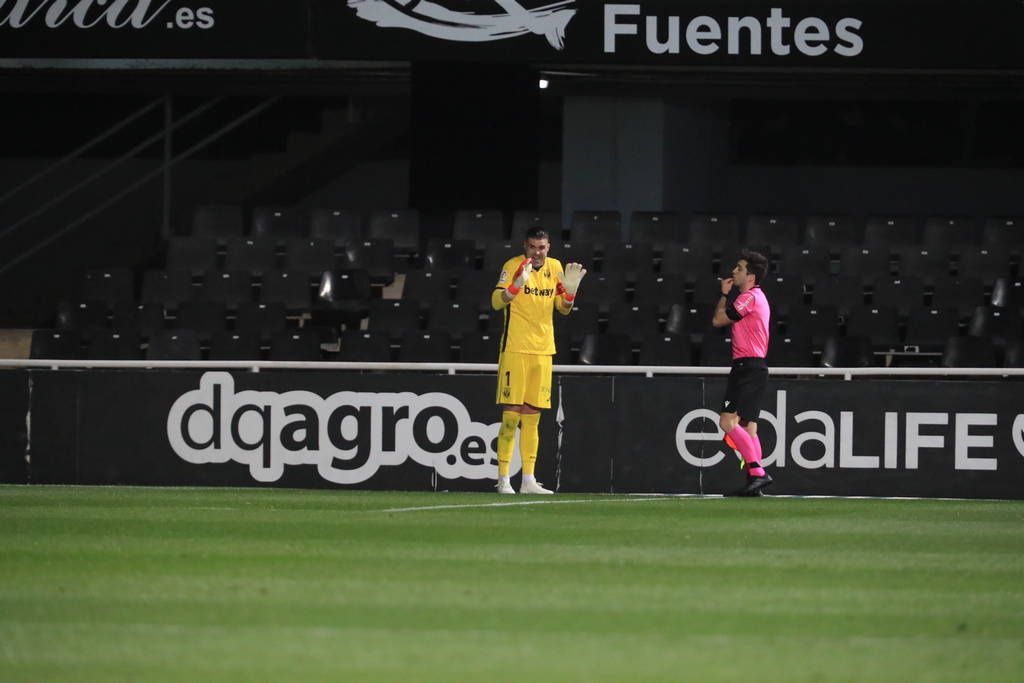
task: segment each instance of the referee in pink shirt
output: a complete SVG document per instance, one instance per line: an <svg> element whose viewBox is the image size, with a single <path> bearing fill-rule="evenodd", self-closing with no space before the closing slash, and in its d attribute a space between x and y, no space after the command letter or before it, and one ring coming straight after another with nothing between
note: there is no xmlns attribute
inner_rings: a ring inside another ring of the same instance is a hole
<svg viewBox="0 0 1024 683"><path fill-rule="evenodd" d="M758 496L774 480L762 467L762 449L757 433L757 421L769 374L766 361L769 339L770 305L759 285L767 273L768 262L764 255L752 251L744 251L732 270L732 277L721 281L721 292L712 321L714 327L732 326L732 365L720 414L719 425L732 445L738 450L745 463L747 478L746 484L732 495L743 496Z"/></svg>

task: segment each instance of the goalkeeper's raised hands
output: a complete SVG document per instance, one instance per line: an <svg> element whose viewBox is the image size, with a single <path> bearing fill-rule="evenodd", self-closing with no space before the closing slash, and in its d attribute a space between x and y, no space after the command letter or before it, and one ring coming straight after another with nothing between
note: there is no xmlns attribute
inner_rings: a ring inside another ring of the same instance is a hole
<svg viewBox="0 0 1024 683"><path fill-rule="evenodd" d="M579 286L587 271L580 263L568 263L564 268L564 272L558 274L559 285L559 292L567 302L573 302L578 292Z"/></svg>

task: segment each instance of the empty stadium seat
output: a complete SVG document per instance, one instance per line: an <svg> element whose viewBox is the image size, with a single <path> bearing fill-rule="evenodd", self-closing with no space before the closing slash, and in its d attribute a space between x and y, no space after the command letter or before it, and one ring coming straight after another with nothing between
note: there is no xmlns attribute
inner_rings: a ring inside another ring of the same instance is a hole
<svg viewBox="0 0 1024 683"><path fill-rule="evenodd" d="M474 242L470 240L452 240L440 238L430 238L427 243L426 249L423 255L423 261L424 267L432 269L436 268L457 270L466 269L472 266L474 257Z"/></svg>
<svg viewBox="0 0 1024 683"><path fill-rule="evenodd" d="M396 253L407 257L417 253L420 247L420 219L418 211L411 209L387 211L376 211L372 213L367 236L371 239L386 239L392 241Z"/></svg>
<svg viewBox="0 0 1024 683"><path fill-rule="evenodd" d="M629 239L632 243L643 243L650 244L654 247L655 251L660 253L674 244L681 244L687 241L688 233L680 215L675 212L643 211L635 211L631 213Z"/></svg>
<svg viewBox="0 0 1024 683"><path fill-rule="evenodd" d="M662 334L649 337L643 340L640 347L639 365L664 366L690 366L692 362L692 349L690 341L686 336Z"/></svg>
<svg viewBox="0 0 1024 683"><path fill-rule="evenodd" d="M367 329L376 332L386 333L391 339L396 340L409 331L415 331L420 329L420 322L421 310L419 301L409 299L397 300L388 300L376 299L369 302Z"/></svg>
<svg viewBox="0 0 1024 683"><path fill-rule="evenodd" d="M967 334L973 337L986 338L1001 346L1010 341L1022 338L1022 316L1020 310L1016 309L979 306L974 309L967 324Z"/></svg>
<svg viewBox="0 0 1024 683"><path fill-rule="evenodd" d="M233 272L247 272L258 278L269 272L276 270L275 242L265 236L253 238L232 239L228 241L225 263L225 270Z"/></svg>
<svg viewBox="0 0 1024 683"><path fill-rule="evenodd" d="M235 331L245 336L253 336L263 341L269 341L276 333L286 331L286 308L283 302L262 303L246 302L238 306L234 327Z"/></svg>
<svg viewBox="0 0 1024 683"><path fill-rule="evenodd" d="M282 245L288 238L297 238L308 237L309 219L303 210L294 208L278 207L256 207L253 212L251 235L256 239L265 239Z"/></svg>
<svg viewBox="0 0 1024 683"><path fill-rule="evenodd" d="M504 214L499 210L459 210L455 213L453 225L453 240L469 240L473 242L476 249L482 250L489 244L500 243L506 241L506 232Z"/></svg>
<svg viewBox="0 0 1024 683"><path fill-rule="evenodd" d="M654 271L654 260L653 249L650 244L638 243L622 243L605 252L601 268L603 273L618 272L627 276L632 280L644 275L651 275ZM584 266L591 270L591 265L584 262Z"/></svg>
<svg viewBox="0 0 1024 683"><path fill-rule="evenodd" d="M85 273L81 282L77 297L80 301L101 302L110 308L122 303L134 304L136 299L134 289L134 277L130 268L91 269Z"/></svg>
<svg viewBox="0 0 1024 683"><path fill-rule="evenodd" d="M619 334L587 334L582 341L578 359L580 364L589 365L633 365L633 360L632 342L628 336Z"/></svg>
<svg viewBox="0 0 1024 683"><path fill-rule="evenodd" d="M426 303L452 300L451 291L454 278L452 272L437 269L429 271L412 270L406 273L404 283L402 295L402 299L411 299ZM489 301L490 291L483 295ZM496 283L499 275L495 274L493 279Z"/></svg>
<svg viewBox="0 0 1024 683"><path fill-rule="evenodd" d="M392 284L396 275L395 260L396 253L393 241L389 239L369 239L356 243L349 244L345 250L345 257L349 268L365 270L368 274L372 284L386 286Z"/></svg>
<svg viewBox="0 0 1024 683"><path fill-rule="evenodd" d="M642 304L651 304L663 307L667 307L673 304L686 302L686 280L680 275L657 275L652 273L638 275L634 282L633 303Z"/></svg>
<svg viewBox="0 0 1024 683"><path fill-rule="evenodd" d="M978 244L980 240L980 233L977 223L972 219L952 217L931 217L925 220L922 239L922 243L925 248L938 249L957 250Z"/></svg>
<svg viewBox="0 0 1024 683"><path fill-rule="evenodd" d="M137 306L129 304L115 305L111 312L111 322L110 327L114 331L138 334L144 341L158 331L164 329L166 321L164 308L158 304L141 304Z"/></svg>
<svg viewBox="0 0 1024 683"><path fill-rule="evenodd" d="M820 360L821 367L870 367L874 365L874 358L870 339L862 336L850 336L842 337L832 336L825 340Z"/></svg>
<svg viewBox="0 0 1024 683"><path fill-rule="evenodd" d="M454 302L438 302L429 306L426 316L427 317L426 330L432 332L444 332L452 338L458 339L467 334L475 333L480 331L480 306L473 304ZM411 332L416 332L414 328Z"/></svg>
<svg viewBox="0 0 1024 683"><path fill-rule="evenodd" d="M314 362L322 360L321 341L319 334L312 330L287 330L274 334L270 342L269 361L297 361Z"/></svg>
<svg viewBox="0 0 1024 683"><path fill-rule="evenodd" d="M801 241L801 225L795 217L787 216L763 215L755 215L749 217L747 221L745 242L749 245L772 245L772 251L798 245Z"/></svg>
<svg viewBox="0 0 1024 683"><path fill-rule="evenodd" d="M925 305L925 284L922 278L914 276L895 278L877 278L872 281L871 290L871 298L873 307L890 306L903 311L908 311Z"/></svg>
<svg viewBox="0 0 1024 683"><path fill-rule="evenodd" d="M937 280L933 283L929 307L939 309L967 309L985 304L985 287L983 282L976 278L963 277L954 279L946 278Z"/></svg>
<svg viewBox="0 0 1024 683"><path fill-rule="evenodd" d="M904 341L906 345L919 347L923 350L933 350L943 347L948 338L958 335L960 320L959 312L955 309L937 308L917 308L910 311L907 318Z"/></svg>
<svg viewBox="0 0 1024 683"><path fill-rule="evenodd" d="M868 217L865 227L864 243L868 248L877 247L909 247L919 243L915 222L911 218L889 216L891 217Z"/></svg>
<svg viewBox="0 0 1024 683"><path fill-rule="evenodd" d="M879 277L891 276L896 273L892 265L893 260L890 248L883 246L875 247L870 249L862 246L845 246L838 249L838 275L854 275L873 279Z"/></svg>
<svg viewBox="0 0 1024 683"><path fill-rule="evenodd" d="M385 332L352 330L343 332L340 339L338 359L347 362L391 362L392 354L389 337Z"/></svg>
<svg viewBox="0 0 1024 683"><path fill-rule="evenodd" d="M901 345L901 338L899 326L899 313L894 306L867 307L862 306L852 309L846 317L846 331L849 336L867 337L875 348L895 349Z"/></svg>
<svg viewBox="0 0 1024 683"><path fill-rule="evenodd" d="M364 237L362 223L362 217L358 212L342 210L321 208L313 210L310 220L309 236L314 239L328 240L339 246L363 241Z"/></svg>
<svg viewBox="0 0 1024 683"><path fill-rule="evenodd" d="M211 340L209 350L209 360L234 361L252 360L257 361L262 359L261 341L259 336L236 331L232 332L223 331L214 334Z"/></svg>
<svg viewBox="0 0 1024 683"><path fill-rule="evenodd" d="M1011 253L1004 248L992 247L971 247L962 251L959 257L957 270L958 276L978 278L989 283L1001 277L1007 277L1011 274L1010 259Z"/></svg>
<svg viewBox="0 0 1024 683"><path fill-rule="evenodd" d="M309 276L305 273L275 272L264 274L260 295L260 302L265 304L278 303L283 304L288 314L297 314L310 311L312 304L312 295Z"/></svg>
<svg viewBox="0 0 1024 683"><path fill-rule="evenodd" d="M166 260L167 270L189 271L195 276L201 275L206 272L216 270L218 262L217 243L214 238L204 237L172 237L168 244Z"/></svg>
<svg viewBox="0 0 1024 683"><path fill-rule="evenodd" d="M316 311L319 316L326 316L328 320L340 322L348 327L358 327L362 318L367 316L372 295L371 285L368 273L361 269L345 269L326 275L332 279L331 296L329 300L321 298L316 301Z"/></svg>
<svg viewBox="0 0 1024 683"><path fill-rule="evenodd" d="M567 337L573 343L579 343L588 334L596 334L599 330L599 314L597 302L575 304L568 316L556 316L555 323L556 333L560 333Z"/></svg>
<svg viewBox="0 0 1024 683"><path fill-rule="evenodd" d="M194 213L192 228L192 235L196 237L211 237L223 245L229 239L243 236L244 225L242 207L230 205L213 205L200 207Z"/></svg>
<svg viewBox="0 0 1024 683"><path fill-rule="evenodd" d="M569 237L569 241L594 243L601 252L623 242L621 214L617 211L575 211L572 215Z"/></svg>
<svg viewBox="0 0 1024 683"><path fill-rule="evenodd" d="M610 307L607 326L607 333L625 335L635 342L649 336L657 336L661 333L657 307L649 304L620 304Z"/></svg>
<svg viewBox="0 0 1024 683"><path fill-rule="evenodd" d="M1011 342L1008 342L1004 350L1004 360L1003 367L1010 368L1024 368L1024 340L1019 339Z"/></svg>
<svg viewBox="0 0 1024 683"><path fill-rule="evenodd" d="M491 273L495 281L497 281L499 271L506 261L514 257L519 257L523 256L523 250L522 243L509 242L490 243L485 247L483 256L482 267L483 271Z"/></svg>
<svg viewBox="0 0 1024 683"><path fill-rule="evenodd" d="M770 367L812 367L815 363L813 356L811 340L808 335L796 334L792 336L781 335L773 336L770 340L767 358L767 362Z"/></svg>
<svg viewBox="0 0 1024 683"><path fill-rule="evenodd" d="M949 277L952 270L952 260L950 251L946 248L940 247L921 248L917 247L909 247L895 250L897 275L902 278L913 277L933 280Z"/></svg>
<svg viewBox="0 0 1024 683"><path fill-rule="evenodd" d="M712 251L706 244L698 247L690 246L671 246L663 253L660 269L661 275L676 275L684 277L687 281L692 282L702 278L710 277L714 270L714 260Z"/></svg>
<svg viewBox="0 0 1024 683"><path fill-rule="evenodd" d="M326 239L318 239L296 238L288 241L285 246L284 263L284 270L291 272L305 272L313 276L318 276L324 272L333 270L339 266L335 250L334 242Z"/></svg>
<svg viewBox="0 0 1024 683"><path fill-rule="evenodd" d="M838 333L839 319L836 306L822 306L808 307L796 306L785 313L785 322L786 334L790 336L809 336L813 345L817 347L823 345L825 339Z"/></svg>
<svg viewBox="0 0 1024 683"><path fill-rule="evenodd" d="M573 262L579 263L589 270L591 275L596 272L595 262L596 260L596 248L593 243L580 241L575 241L571 242L565 242L552 248L550 255L559 260L563 265Z"/></svg>
<svg viewBox="0 0 1024 683"><path fill-rule="evenodd" d="M412 362L445 363L451 362L453 356L451 348L452 344L450 335L444 331L433 330L428 332L412 331L403 336L398 355L399 362Z"/></svg>
<svg viewBox="0 0 1024 683"><path fill-rule="evenodd" d="M627 301L626 280L622 274L614 273L605 273L595 274L591 273L586 276L579 287L578 296L594 302L602 306L610 306Z"/></svg>
<svg viewBox="0 0 1024 683"><path fill-rule="evenodd" d="M832 265L831 256L828 250L820 246L797 246L784 246L779 252L780 256L776 270L783 275L802 280L812 280L830 276L832 272Z"/></svg>
<svg viewBox="0 0 1024 683"><path fill-rule="evenodd" d="M984 221L981 244L992 248L1011 249L1016 250L1024 247L1024 219L1012 217L1004 218L989 218Z"/></svg>
<svg viewBox="0 0 1024 683"><path fill-rule="evenodd" d="M464 304L471 305L476 309L483 307L490 307L489 303L497 280L497 275L484 271L467 270L457 274L454 284L454 301Z"/></svg>
<svg viewBox="0 0 1024 683"><path fill-rule="evenodd" d="M32 334L30 349L30 359L63 360L76 360L82 357L82 341L75 331L64 331L37 329Z"/></svg>
<svg viewBox="0 0 1024 683"><path fill-rule="evenodd" d="M140 304L160 304L164 309L175 310L181 303L192 299L197 293L199 288L193 286L193 279L190 271L170 271L150 270L145 272L140 300Z"/></svg>
<svg viewBox="0 0 1024 683"><path fill-rule="evenodd" d="M209 272L205 275L202 289L196 293L196 297L201 300L223 304L229 310L236 310L245 304L252 302L253 298L252 276L247 272Z"/></svg>
<svg viewBox="0 0 1024 683"><path fill-rule="evenodd" d="M778 304L797 305L803 305L805 301L804 285L800 278L789 276L775 276L769 275L760 285L770 304L774 305Z"/></svg>
<svg viewBox="0 0 1024 683"><path fill-rule="evenodd" d="M687 244L708 247L717 253L729 250L737 250L740 243L740 226L736 216L725 214L704 214L692 216L689 223L689 235Z"/></svg>
<svg viewBox="0 0 1024 683"><path fill-rule="evenodd" d="M141 342L138 334L130 331L121 332L108 330L94 336L88 344L84 358L94 360L139 360L141 356Z"/></svg>
<svg viewBox="0 0 1024 683"><path fill-rule="evenodd" d="M56 310L55 326L58 331L65 332L75 332L83 341L87 341L100 332L108 329L108 310L106 304L99 302L83 302L77 303L61 302Z"/></svg>
<svg viewBox="0 0 1024 683"><path fill-rule="evenodd" d="M467 334L461 338L458 357L460 362L469 363L496 363L499 355L500 336L489 333L479 333Z"/></svg>
<svg viewBox="0 0 1024 683"><path fill-rule="evenodd" d="M520 248L524 241L527 231L532 228L537 227L544 229L551 237L554 242L563 240L561 213L552 211L540 211L518 210L513 213L513 222L511 236L511 241Z"/></svg>
<svg viewBox="0 0 1024 683"><path fill-rule="evenodd" d="M192 330L182 329L171 329L158 332L149 339L146 355L147 360L167 361L171 360L190 361L201 360L201 349L198 337Z"/></svg>
<svg viewBox="0 0 1024 683"><path fill-rule="evenodd" d="M864 228L863 223L856 219L846 216L812 216L807 218L804 228L804 244L835 249L850 246L863 246Z"/></svg>
<svg viewBox="0 0 1024 683"><path fill-rule="evenodd" d="M826 278L819 278L812 281L812 292L811 299L815 307L821 307L828 306L840 308L847 308L862 305L865 301L865 284L863 278L857 275L839 275ZM922 300L923 298L923 285L922 287Z"/></svg>
<svg viewBox="0 0 1024 683"><path fill-rule="evenodd" d="M989 368L998 366L996 347L990 339L977 337L950 337L946 343L941 362L942 367L950 368L967 367Z"/></svg>
<svg viewBox="0 0 1024 683"><path fill-rule="evenodd" d="M732 339L727 330L721 329L713 329L704 334L701 341L699 365L703 367L722 367L731 366L732 360Z"/></svg>
<svg viewBox="0 0 1024 683"><path fill-rule="evenodd" d="M208 342L216 333L225 331L227 326L226 317L226 308L224 304L210 301L190 301L181 303L174 322L174 327L181 329L188 329L194 331L200 342Z"/></svg>

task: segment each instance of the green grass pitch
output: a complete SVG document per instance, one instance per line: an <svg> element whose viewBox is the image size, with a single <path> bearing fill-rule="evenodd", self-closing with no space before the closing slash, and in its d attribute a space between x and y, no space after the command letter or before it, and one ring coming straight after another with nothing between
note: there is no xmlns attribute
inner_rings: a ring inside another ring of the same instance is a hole
<svg viewBox="0 0 1024 683"><path fill-rule="evenodd" d="M0 681L18 681L784 681L1018 681L1024 679L1024 504L1018 502L677 498L569 495L513 501L493 495L290 490L0 487Z"/></svg>

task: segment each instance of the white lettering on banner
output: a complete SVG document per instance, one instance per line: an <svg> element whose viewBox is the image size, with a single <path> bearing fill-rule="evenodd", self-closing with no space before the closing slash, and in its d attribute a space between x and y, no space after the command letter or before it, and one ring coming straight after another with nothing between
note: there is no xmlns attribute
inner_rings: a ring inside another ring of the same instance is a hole
<svg viewBox="0 0 1024 683"><path fill-rule="evenodd" d="M566 29L577 11L570 8L577 0L560 0L531 10L523 6L523 0L494 0L496 8L505 11L500 14L480 14L449 9L442 0L348 0L348 7L355 10L358 17L371 22L382 28L404 28L435 38L458 42L489 42L533 34L543 36L554 49L564 49Z"/></svg>
<svg viewBox="0 0 1024 683"><path fill-rule="evenodd" d="M0 0L0 27L22 28L38 16L47 28L60 28L67 25L83 29L89 29L104 23L111 28L118 29L129 27L141 30L156 21L173 0L165 0L154 8L152 0L44 0ZM183 7L178 9L174 19L166 24L167 28L193 28L206 29L211 28L215 25L214 10L208 7L192 8Z"/></svg>
<svg viewBox="0 0 1024 683"><path fill-rule="evenodd" d="M698 409L685 414L677 425L675 437L677 449L681 456L687 463L696 467L713 467L724 459L725 454L720 447L707 457L692 453L687 446L687 441L710 441L721 442L724 435L717 425L719 415L710 409ZM689 431L690 424L699 420L710 420L715 426L715 430L708 432L703 431L693 432Z"/></svg>
<svg viewBox="0 0 1024 683"><path fill-rule="evenodd" d="M948 413L920 413L912 412L906 416L906 446L905 465L907 469L918 469L918 454L920 448L942 448L944 444L944 437L940 435L921 435L920 426L933 425L948 425Z"/></svg>
<svg viewBox="0 0 1024 683"><path fill-rule="evenodd" d="M918 469L921 449L941 449L947 446L947 435L953 440L953 468L958 471L997 471L999 459L993 454L986 458L976 452L983 449L994 450L995 435L978 433L981 427L998 428L998 414L992 413L884 412L881 456L858 454L856 446L855 412L847 410L839 411L838 424L828 413L817 410L803 411L792 416L793 423L807 427L794 436L791 442L787 440L787 391L777 390L774 413L764 408L759 414L758 425L771 426L775 436L774 449L761 460L766 466L785 467L787 453L794 464L804 469L899 469L901 421L905 437L903 443L903 468L910 470ZM722 461L727 452L722 443L724 435L717 426L718 414L711 410L701 408L685 413L677 424L675 435L677 451L684 461L695 467L713 467ZM1010 436L1019 455L1024 456L1024 414L1015 417ZM715 428L711 431L691 431L691 425L702 420L710 420ZM947 427L947 434L921 434L922 427ZM715 442L716 447L708 452L702 445L696 454L690 442ZM871 416L858 419L871 423ZM953 433L948 435L951 423Z"/></svg>
<svg viewBox="0 0 1024 683"><path fill-rule="evenodd" d="M839 467L843 469L879 469L879 458L875 456L859 456L853 454L853 429L854 415L852 411L842 411L840 415L839 462Z"/></svg>
<svg viewBox="0 0 1024 683"><path fill-rule="evenodd" d="M997 458L990 458L970 457L967 451L971 448L992 448L994 443L994 437L990 435L970 435L970 427L975 425L982 426L995 426L997 422L997 416L993 414L979 413L956 414L955 435L955 465L957 470L972 470L993 471L997 470Z"/></svg>
<svg viewBox="0 0 1024 683"><path fill-rule="evenodd" d="M773 7L763 20L752 16L728 17L722 22L711 16L703 15L694 17L685 24L686 47L695 54L707 56L720 51L725 23L725 48L729 55L761 55L765 29L767 29L771 54L784 57L791 53L788 30L793 24L793 19L784 15L781 8ZM604 5L604 52L610 54L617 52L621 38L640 35L640 25L644 27L644 41L649 52L656 54L678 54L680 50L679 34L682 21L680 16L643 16L640 4L616 4ZM845 17L837 21L833 31L823 19L816 17L806 17L798 20L792 32L792 43L798 52L808 57L818 57L830 52L846 58L859 56L865 47L859 32L863 21L852 17ZM667 27L665 40L661 41L663 26Z"/></svg>
<svg viewBox="0 0 1024 683"><path fill-rule="evenodd" d="M410 393L339 392L325 398L308 391L275 392L248 390L236 392L231 374L211 371L201 377L199 387L177 398L167 417L167 436L171 447L180 458L194 464L237 462L249 466L252 477L259 482L279 481L287 465L315 465L322 479L339 484L353 484L367 481L383 466L397 466L409 459L436 470L443 479L485 479L497 476L495 446L500 423L486 424L474 422L462 402L448 394L433 392L421 395ZM517 448L512 465L513 475L522 467Z"/></svg>
<svg viewBox="0 0 1024 683"><path fill-rule="evenodd" d="M818 420L823 426L823 432L805 432L794 439L790 449L793 461L798 465L806 469L817 469L823 467L833 468L835 464L835 430L833 421L828 414L821 411L805 411L794 416L794 421L799 424L807 420ZM822 456L816 460L812 460L804 455L802 451L803 444L810 441L818 441L824 448Z"/></svg>
<svg viewBox="0 0 1024 683"><path fill-rule="evenodd" d="M1012 428L1012 437L1014 445L1021 456L1024 457L1024 413L1015 418Z"/></svg>

